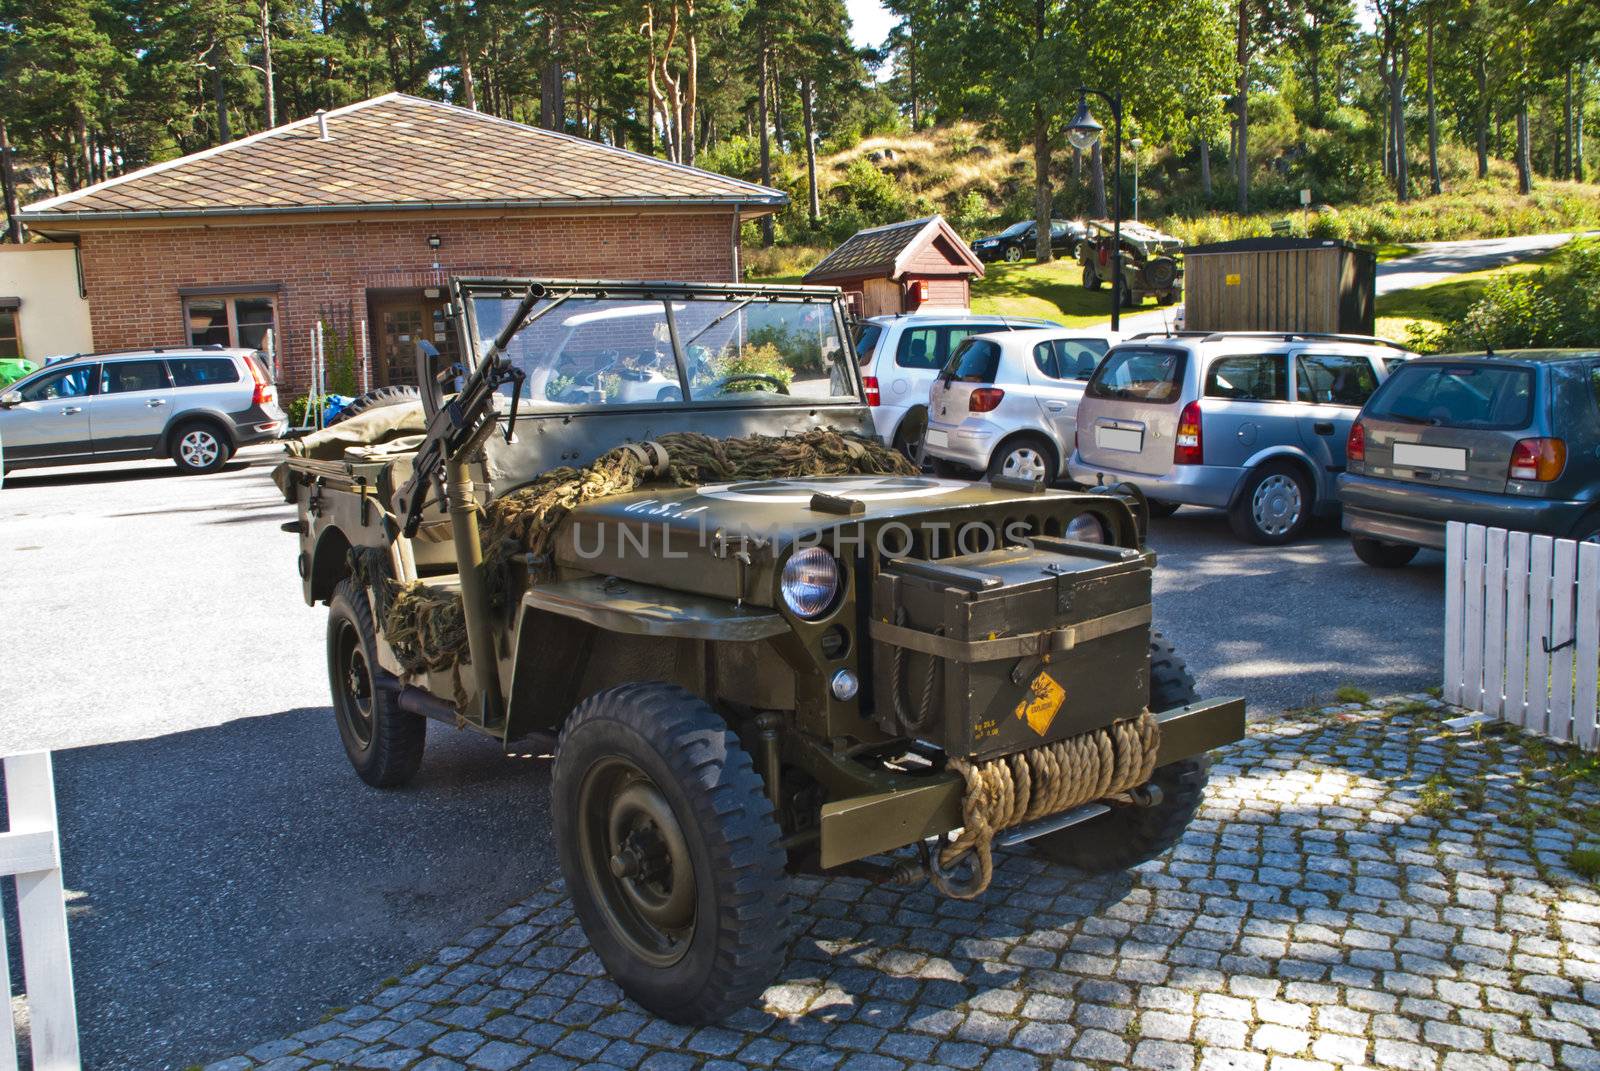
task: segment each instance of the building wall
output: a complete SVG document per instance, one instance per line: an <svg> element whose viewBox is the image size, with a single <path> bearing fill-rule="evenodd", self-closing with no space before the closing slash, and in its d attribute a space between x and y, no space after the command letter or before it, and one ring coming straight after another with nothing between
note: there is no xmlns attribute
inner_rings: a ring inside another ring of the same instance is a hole
<svg viewBox="0 0 1600 1071"><path fill-rule="evenodd" d="M22 356L42 363L44 357L92 351L95 347L91 327L91 311L88 302L80 295L76 251L70 244L32 243L23 245L0 245L0 296L19 298L18 321Z"/></svg>
<svg viewBox="0 0 1600 1071"><path fill-rule="evenodd" d="M500 274L542 277L729 281L736 276L730 211L549 215L471 219L456 217L338 220L161 229L84 229L81 235L84 275L95 338L102 349L186 342L181 288L235 284L278 284L278 376L287 393L303 392L309 379L309 336L323 309L355 308L357 319L365 319L367 289L442 286L451 275ZM429 248L428 235L439 235L441 247Z"/></svg>

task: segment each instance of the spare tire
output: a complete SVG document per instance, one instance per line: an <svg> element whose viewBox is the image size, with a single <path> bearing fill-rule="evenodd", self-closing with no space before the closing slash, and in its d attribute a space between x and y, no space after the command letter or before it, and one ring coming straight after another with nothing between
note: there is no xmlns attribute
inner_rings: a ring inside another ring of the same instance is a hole
<svg viewBox="0 0 1600 1071"><path fill-rule="evenodd" d="M1146 290L1165 291L1171 289L1178 273L1176 262L1172 257L1155 257L1147 262L1143 270Z"/></svg>
<svg viewBox="0 0 1600 1071"><path fill-rule="evenodd" d="M394 385L374 389L359 396L343 408L331 423L336 424L359 414L394 405L420 401L420 393L417 387L409 385Z"/></svg>

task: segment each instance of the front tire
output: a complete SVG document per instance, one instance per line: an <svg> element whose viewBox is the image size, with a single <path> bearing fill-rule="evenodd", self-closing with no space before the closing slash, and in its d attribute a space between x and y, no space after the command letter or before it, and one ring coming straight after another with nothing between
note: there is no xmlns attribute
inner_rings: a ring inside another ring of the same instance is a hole
<svg viewBox="0 0 1600 1071"><path fill-rule="evenodd" d="M1102 285L1102 281L1093 267L1085 266L1083 270L1082 284L1084 288L1093 291L1097 291L1101 289Z"/></svg>
<svg viewBox="0 0 1600 1071"><path fill-rule="evenodd" d="M1175 845L1201 805L1208 774L1209 759L1204 755L1172 763L1155 770L1151 779L1161 792L1161 801L1151 806L1118 803L1108 814L1033 840L1030 847L1045 857L1093 874L1122 871L1161 855ZM1159 632L1151 631L1149 709L1158 712L1186 705L1196 700L1194 681L1181 657Z"/></svg>
<svg viewBox="0 0 1600 1071"><path fill-rule="evenodd" d="M409 782L421 765L426 733L426 718L400 710L397 693L376 687L377 656L376 633L367 593L348 578L337 585L330 603L327 649L331 691L337 727L349 761L363 781L377 788L397 787Z"/></svg>
<svg viewBox="0 0 1600 1071"><path fill-rule="evenodd" d="M221 468L232 455L231 442L216 426L208 422L196 421L181 426L173 432L171 456L180 471L186 474L195 475L213 472Z"/></svg>
<svg viewBox="0 0 1600 1071"><path fill-rule="evenodd" d="M1300 538L1309 522L1312 506L1312 490L1302 470L1293 465L1280 462L1269 462L1256 468L1248 477L1239 499L1229 510L1230 526L1239 538L1261 545L1283 545Z"/></svg>
<svg viewBox="0 0 1600 1071"><path fill-rule="evenodd" d="M1022 258L1022 252L1019 246L1012 245L1006 247L1003 255L1005 262L1014 264L1019 262Z"/></svg>
<svg viewBox="0 0 1600 1071"><path fill-rule="evenodd" d="M1390 569L1403 567L1415 558L1420 548L1412 545L1390 543L1374 539L1351 536L1351 544L1355 555L1366 565L1377 568Z"/></svg>
<svg viewBox="0 0 1600 1071"><path fill-rule="evenodd" d="M791 920L780 828L761 779L737 737L704 701L675 685L639 682L596 693L577 706L562 731L552 774L552 808L562 870L578 916L598 956L626 994L653 1013L676 1023L699 1024L715 1022L752 1002L778 974L788 944Z"/></svg>

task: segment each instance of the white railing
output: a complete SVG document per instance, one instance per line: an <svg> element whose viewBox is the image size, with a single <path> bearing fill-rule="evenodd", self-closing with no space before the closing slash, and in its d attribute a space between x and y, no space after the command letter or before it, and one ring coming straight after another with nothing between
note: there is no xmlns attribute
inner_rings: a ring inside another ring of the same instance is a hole
<svg viewBox="0 0 1600 1071"><path fill-rule="evenodd" d="M52 764L48 752L9 756L3 760L10 829L0 833L0 879L14 875L24 979L34 1071L79 1071L80 1063L63 882L61 873ZM12 1014L8 980L8 1001L0 1020L0 1071L13 1071L18 1065L15 1024ZM0 974L8 975L4 915L0 913Z"/></svg>
<svg viewBox="0 0 1600 1071"><path fill-rule="evenodd" d="M1600 748L1597 706L1600 678L1600 545L1456 522L1447 524L1444 676L1444 700L1590 750Z"/></svg>

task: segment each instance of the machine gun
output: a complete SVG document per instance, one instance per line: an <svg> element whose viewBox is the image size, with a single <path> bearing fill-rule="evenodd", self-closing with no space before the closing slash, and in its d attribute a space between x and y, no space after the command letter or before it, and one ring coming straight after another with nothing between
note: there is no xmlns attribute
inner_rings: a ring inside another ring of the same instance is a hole
<svg viewBox="0 0 1600 1071"><path fill-rule="evenodd" d="M412 475L396 495L396 511L406 538L414 536L422 520L422 511L429 487L437 488L440 501L447 501L444 470L447 461L470 458L494 429L497 417L496 396L501 386L512 384L510 410L505 435L510 442L515 425L524 372L505 358L506 348L535 304L546 296L544 287L534 284L529 289L499 335L453 397L444 397L444 383L462 373L458 364L435 376L432 363L438 352L429 342L417 341L417 377L428 422L424 440L415 457ZM452 488L457 496L471 488Z"/></svg>

